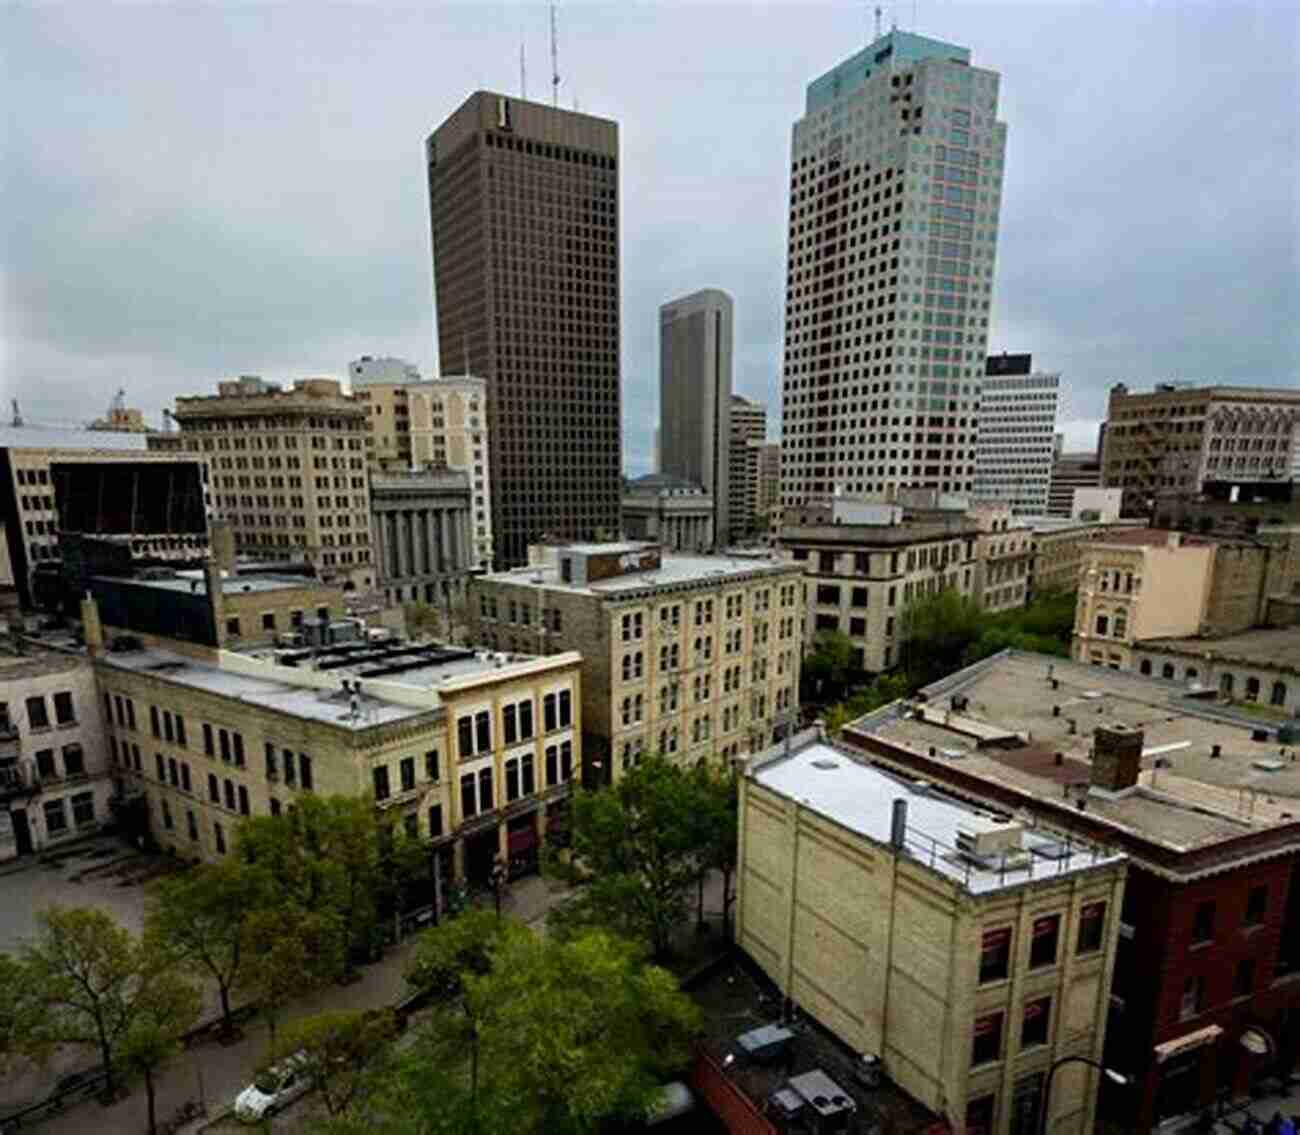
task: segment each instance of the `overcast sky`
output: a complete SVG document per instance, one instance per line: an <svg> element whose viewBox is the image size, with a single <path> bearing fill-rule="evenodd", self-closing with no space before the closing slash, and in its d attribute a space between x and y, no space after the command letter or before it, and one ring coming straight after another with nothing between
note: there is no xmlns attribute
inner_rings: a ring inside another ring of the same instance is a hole
<svg viewBox="0 0 1300 1135"><path fill-rule="evenodd" d="M92 5L0 6L0 102L5 116L0 201L3 265L0 385L32 421L72 424L100 414L119 385L153 420L175 394L207 392L220 377L253 372L275 379L343 373L359 353L404 355L432 374L436 361L423 138L475 88L519 92L519 42L526 42L529 95L550 97L546 5ZM883 6L901 26L971 47L973 62L1002 73L1000 116L1010 129L990 348L1032 351L1038 365L1064 374L1061 418L1071 448L1092 444L1108 384L1176 377L1283 385L1300 384L1300 27L1295 3L904 3ZM788 139L808 81L860 48L870 33L870 4L563 4L558 15L562 104L618 120L621 130L624 446L630 473L649 469L657 410L657 306L706 285L727 289L736 300L736 391L769 403L769 433L778 436Z"/></svg>

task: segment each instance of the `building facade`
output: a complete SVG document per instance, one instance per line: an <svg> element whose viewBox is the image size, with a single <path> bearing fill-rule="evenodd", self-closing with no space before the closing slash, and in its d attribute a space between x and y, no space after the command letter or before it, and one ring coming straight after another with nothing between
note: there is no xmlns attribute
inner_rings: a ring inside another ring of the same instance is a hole
<svg viewBox="0 0 1300 1135"><path fill-rule="evenodd" d="M441 373L480 375L488 381L487 429L494 559L499 566L525 563L528 545L548 534L584 540L618 532L621 493L619 269L618 130L616 122L483 91L471 95L427 140L426 149Z"/></svg>
<svg viewBox="0 0 1300 1135"><path fill-rule="evenodd" d="M795 123L792 135L785 321L782 504L789 507L836 492L887 494L906 485L969 493L974 484L977 405L984 372L1006 139L1006 125L998 120L998 74L971 65L969 49L894 29L808 85L804 117Z"/></svg>
<svg viewBox="0 0 1300 1135"><path fill-rule="evenodd" d="M615 781L647 754L659 754L683 764L734 757L764 746L798 716L802 600L798 570L766 560L667 555L655 544L619 544L550 547L533 567L476 578L471 585L470 619L475 640L506 650L576 650L582 656L588 783Z"/></svg>
<svg viewBox="0 0 1300 1135"><path fill-rule="evenodd" d="M370 481L371 503L378 584L389 601L446 604L464 599L465 582L472 567L477 566L472 531L472 496L467 473L428 469L421 471L371 473Z"/></svg>
<svg viewBox="0 0 1300 1135"><path fill-rule="evenodd" d="M659 310L660 394L660 472L701 486L714 505L713 528L717 540L726 540L731 529L731 452L734 441L732 427L732 364L734 305L730 295L718 289L705 289L666 303Z"/></svg>
<svg viewBox="0 0 1300 1135"><path fill-rule="evenodd" d="M737 941L790 999L854 1050L876 1056L891 1080L967 1135L1013 1135L1036 1131L1045 1111L1051 1132L1092 1133L1097 1074L1080 1064L1061 1070L1046 1101L1048 1070L1065 1054L1101 1059L1126 867L1123 855L981 808L865 761L860 754L811 737L750 759L740 783Z"/></svg>
<svg viewBox="0 0 1300 1135"><path fill-rule="evenodd" d="M1031 822L1111 845L1129 856L1109 1002L1103 1062L1133 1082L1102 1094L1101 1109L1113 1129L1137 1133L1190 1129L1203 1114L1248 1098L1263 1076L1289 1076L1300 1050L1300 833L1293 801L1300 791L1298 766L1267 758L1277 753L1275 731L1253 716L1234 719L1172 683L1009 650L926 687L908 707L889 706L845 727L844 742L872 760Z"/></svg>
<svg viewBox="0 0 1300 1135"><path fill-rule="evenodd" d="M731 399L731 422L729 455L730 471L730 541L740 541L751 537L757 532L761 469L766 438L766 405L734 394Z"/></svg>
<svg viewBox="0 0 1300 1135"><path fill-rule="evenodd" d="M219 383L216 396L177 397L173 415L180 433L148 435L151 449L197 456L208 464L212 512L229 522L240 555L276 562L301 554L326 581L343 580L365 589L376 585L370 533L370 508L366 448L367 414L364 406L343 393L339 382L329 379L298 380L288 391L251 375Z"/></svg>
<svg viewBox="0 0 1300 1135"><path fill-rule="evenodd" d="M1030 574L1033 560L1033 534L1031 529L1014 521L1012 506L1008 504L974 506L970 514L981 532L976 544L976 600L986 611L999 612L1024 606L1029 597Z"/></svg>
<svg viewBox="0 0 1300 1135"><path fill-rule="evenodd" d="M173 462L173 454L145 452L149 437L158 436L135 432L46 429L32 426L0 427L0 518L7 555L0 557L0 567L8 560L8 571L0 574L0 587L13 586L23 607L33 606L32 576L39 567L56 573L61 560L59 533L65 526L59 514L52 465ZM203 488L208 492L206 465L203 471Z"/></svg>
<svg viewBox="0 0 1300 1135"><path fill-rule="evenodd" d="M1137 393L1121 383L1111 387L1101 455L1102 485L1121 488L1141 507L1149 507L1152 498L1163 492L1198 493L1208 481L1274 482L1292 479L1300 446L1300 390L1162 383L1151 392Z"/></svg>
<svg viewBox="0 0 1300 1135"><path fill-rule="evenodd" d="M700 485L664 474L649 474L628 482L624 490L623 507L624 534L629 540L656 542L668 551L702 553L710 551L715 544L713 500Z"/></svg>
<svg viewBox="0 0 1300 1135"><path fill-rule="evenodd" d="M1072 518L1075 489L1093 489L1101 487L1101 468L1099 456L1094 453L1060 453L1053 461L1046 516Z"/></svg>
<svg viewBox="0 0 1300 1135"><path fill-rule="evenodd" d="M841 523L785 525L777 538L777 557L800 568L805 576L804 636L809 643L821 631L839 631L852 639L855 668L878 674L901 664L905 647L903 612L909 603L949 588L973 598L977 593L977 550L981 532L974 522L960 516L935 522Z"/></svg>
<svg viewBox="0 0 1300 1135"><path fill-rule="evenodd" d="M110 755L122 783L127 810L140 813L142 834L185 857L212 861L230 852L242 818L279 814L305 793L371 795L379 809L393 812L409 837L429 840L451 876L485 882L498 856L518 870L535 865L538 845L567 827L567 798L581 758L581 660L573 653L525 660L469 649L407 645L397 672L392 671L394 642L351 641L288 652L269 647L183 653L159 643L107 650L88 632L103 704L110 721ZM315 669L296 664L314 652Z"/></svg>
<svg viewBox="0 0 1300 1135"><path fill-rule="evenodd" d="M997 365L1009 356L989 358L981 390L978 415L973 496L978 500L1007 501L1016 515L1042 516L1048 512L1054 457L1060 374L1031 371L1029 356L1025 356L1025 373L1006 373L1008 368Z"/></svg>
<svg viewBox="0 0 1300 1135"><path fill-rule="evenodd" d="M110 821L112 788L106 742L93 670L85 656L28 646L20 653L0 651L0 862L52 849L63 841L86 837Z"/></svg>
<svg viewBox="0 0 1300 1135"><path fill-rule="evenodd" d="M774 526L774 520L779 512L780 502L781 447L779 443L765 443L758 449L758 471L755 516L757 525L765 535L770 533Z"/></svg>

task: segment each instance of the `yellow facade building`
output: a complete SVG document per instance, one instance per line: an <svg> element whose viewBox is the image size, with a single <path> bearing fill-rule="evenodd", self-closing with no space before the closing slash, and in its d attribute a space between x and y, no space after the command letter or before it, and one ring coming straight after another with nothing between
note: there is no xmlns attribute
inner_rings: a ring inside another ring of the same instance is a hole
<svg viewBox="0 0 1300 1135"><path fill-rule="evenodd" d="M737 922L737 941L793 1003L854 1049L878 1058L891 1081L947 1119L954 1131L1002 1135L1014 1131L1037 1131L1051 1066L1064 1055L1100 1061L1126 866L1123 856L970 804L854 755L809 732L780 748L750 758L741 781ZM1096 1071L1073 1061L1054 1076L1047 1105L1051 1132L1079 1135L1093 1130Z"/></svg>

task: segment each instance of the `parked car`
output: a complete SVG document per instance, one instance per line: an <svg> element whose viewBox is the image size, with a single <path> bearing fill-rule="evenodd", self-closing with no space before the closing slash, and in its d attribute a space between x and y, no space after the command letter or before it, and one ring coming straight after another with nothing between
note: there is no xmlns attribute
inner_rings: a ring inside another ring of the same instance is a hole
<svg viewBox="0 0 1300 1135"><path fill-rule="evenodd" d="M237 1119L246 1123L258 1122L297 1099L310 1089L310 1081L305 1072L306 1057L299 1051L258 1074L250 1085L240 1092L234 1103L234 1113Z"/></svg>

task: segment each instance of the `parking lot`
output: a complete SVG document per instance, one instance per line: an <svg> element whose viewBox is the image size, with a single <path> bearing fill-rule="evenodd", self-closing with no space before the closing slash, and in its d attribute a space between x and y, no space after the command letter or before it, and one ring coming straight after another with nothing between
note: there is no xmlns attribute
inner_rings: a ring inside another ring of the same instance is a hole
<svg viewBox="0 0 1300 1135"><path fill-rule="evenodd" d="M15 952L36 933L36 912L51 905L96 907L105 910L135 934L143 925L146 889L140 876L165 865L133 852L116 839L109 837L87 842L58 857L58 863L43 863L35 856L0 867L0 951Z"/></svg>

